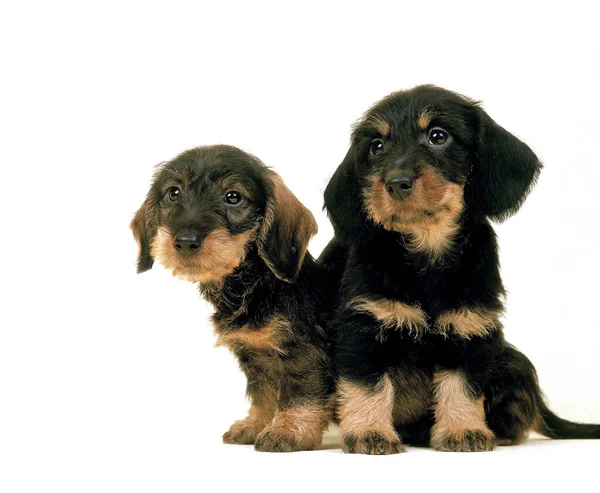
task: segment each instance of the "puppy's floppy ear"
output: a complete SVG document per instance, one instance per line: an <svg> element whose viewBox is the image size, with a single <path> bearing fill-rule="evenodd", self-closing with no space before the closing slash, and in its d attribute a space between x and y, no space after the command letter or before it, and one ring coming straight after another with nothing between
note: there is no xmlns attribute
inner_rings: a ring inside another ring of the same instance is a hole
<svg viewBox="0 0 600 493"><path fill-rule="evenodd" d="M157 233L157 213L155 204L149 195L140 208L135 214L130 224L131 229L139 247L137 265L137 272L142 273L152 268L154 261L151 255L151 241Z"/></svg>
<svg viewBox="0 0 600 493"><path fill-rule="evenodd" d="M465 199L475 213L479 212L497 221L503 221L515 213L520 208L536 181L542 166L538 158L530 148L491 119L482 109L478 108L481 123L477 154L471 173L465 186Z"/></svg>
<svg viewBox="0 0 600 493"><path fill-rule="evenodd" d="M270 176L272 183L272 191L268 197L263 221L258 234L258 252L268 266L278 278L287 282L293 282L297 277L306 253L310 238L316 234L318 229L317 224L312 214L292 193L277 174L272 172Z"/></svg>
<svg viewBox="0 0 600 493"><path fill-rule="evenodd" d="M324 206L333 225L336 236L340 237L345 240L350 240L360 228L362 221L359 217L362 213L362 206L363 202L360 181L358 174L354 148L351 146L346 155L343 161L338 167L329 182L324 193Z"/></svg>

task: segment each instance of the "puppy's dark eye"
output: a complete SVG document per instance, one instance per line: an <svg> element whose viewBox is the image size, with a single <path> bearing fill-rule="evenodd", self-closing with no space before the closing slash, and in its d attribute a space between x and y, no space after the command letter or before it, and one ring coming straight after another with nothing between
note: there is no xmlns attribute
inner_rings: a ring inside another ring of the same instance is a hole
<svg viewBox="0 0 600 493"><path fill-rule="evenodd" d="M385 149L383 141L380 139L376 139L371 143L370 148L370 153L373 155L377 155L383 153Z"/></svg>
<svg viewBox="0 0 600 493"><path fill-rule="evenodd" d="M433 145L441 145L445 143L449 138L449 134L444 130L440 128L433 128L429 134L429 143Z"/></svg>
<svg viewBox="0 0 600 493"><path fill-rule="evenodd" d="M239 191L228 191L225 196L225 201L227 205L233 206L237 206L241 204L243 200L243 198Z"/></svg>
<svg viewBox="0 0 600 493"><path fill-rule="evenodd" d="M181 190L177 187L171 187L168 191L167 195L170 201L175 201L179 198L181 197Z"/></svg>

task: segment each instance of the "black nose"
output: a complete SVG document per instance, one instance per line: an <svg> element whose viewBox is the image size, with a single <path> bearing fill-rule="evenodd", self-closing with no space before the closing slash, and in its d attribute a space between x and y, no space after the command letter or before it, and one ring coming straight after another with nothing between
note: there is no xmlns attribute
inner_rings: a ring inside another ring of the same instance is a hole
<svg viewBox="0 0 600 493"><path fill-rule="evenodd" d="M389 194L394 198L404 198L410 195L413 190L414 186L414 181L411 177L405 176L398 176L392 178L386 182L386 188Z"/></svg>
<svg viewBox="0 0 600 493"><path fill-rule="evenodd" d="M196 253L199 250L201 242L199 236L185 235L177 235L174 240L174 246L176 250L180 253L188 255Z"/></svg>

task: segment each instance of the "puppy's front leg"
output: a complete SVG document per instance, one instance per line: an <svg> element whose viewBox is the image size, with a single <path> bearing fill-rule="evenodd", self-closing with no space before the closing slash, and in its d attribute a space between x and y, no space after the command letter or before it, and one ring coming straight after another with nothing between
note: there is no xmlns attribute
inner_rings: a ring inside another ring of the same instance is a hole
<svg viewBox="0 0 600 493"><path fill-rule="evenodd" d="M392 421L392 413L394 402L394 390L389 375L385 373L378 378L374 378L372 382L358 382L345 378L341 378L338 384L338 414L342 440L342 447L345 452L378 455L392 454L404 451L404 448L394 428Z"/></svg>
<svg viewBox="0 0 600 493"><path fill-rule="evenodd" d="M346 453L356 453L374 455L396 454L405 450L393 424L393 412L395 397L394 387L386 369L385 356L381 344L373 335L378 329L378 323L370 317L363 315L346 315L339 322L343 327L338 330L339 337L336 349L336 365L339 375L337 387L337 409L343 449Z"/></svg>
<svg viewBox="0 0 600 493"><path fill-rule="evenodd" d="M264 429L257 438L255 445L256 450L266 452L287 452L316 449L320 446L323 434L332 417L332 407L328 389L332 386L327 356L324 351L313 346L305 345L295 348L282 357L283 369L277 411L271 425Z"/></svg>
<svg viewBox="0 0 600 493"><path fill-rule="evenodd" d="M270 424L275 414L277 407L278 390L274 382L266 376L266 372L256 365L251 363L250 360L244 360L240 358L240 365L247 378L247 394L251 404L248 414L246 418L235 422L223 436L223 442L230 444L254 444L259 433Z"/></svg>
<svg viewBox="0 0 600 493"><path fill-rule="evenodd" d="M434 374L435 423L431 433L431 445L435 450L444 451L476 452L493 450L495 446L495 436L486 423L483 391L489 379L490 367L500 349L503 339L500 327L495 320L490 320L484 327L481 316L474 316L470 310L463 310L460 316L453 315L450 323L443 325L438 318L438 326L450 337L442 348L443 363Z"/></svg>
<svg viewBox="0 0 600 493"><path fill-rule="evenodd" d="M473 452L493 450L495 444L495 438L493 433L488 427L485 419L484 398L474 393L471 389L461 369L437 371L434 376L435 422L431 434L431 445L435 450L442 451Z"/></svg>

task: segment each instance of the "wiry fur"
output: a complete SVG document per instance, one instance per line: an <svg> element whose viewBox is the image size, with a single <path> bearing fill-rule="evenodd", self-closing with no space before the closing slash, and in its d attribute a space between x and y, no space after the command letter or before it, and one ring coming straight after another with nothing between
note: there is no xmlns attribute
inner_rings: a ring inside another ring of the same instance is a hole
<svg viewBox="0 0 600 493"><path fill-rule="evenodd" d="M200 292L216 308L212 318L218 345L226 346L237 356L240 366L247 378L247 392L251 405L247 417L233 424L223 437L225 443L253 444L259 451L291 451L319 448L323 433L332 417L333 374L328 336L325 331L337 291L337 271L318 265L307 251L308 241L318 231L315 220L277 175L253 156L231 146L210 146L189 150L159 167L145 201L130 225L139 245L138 272L151 268L155 259L179 277L198 284ZM225 196L231 191L238 191L244 199L236 206L226 205ZM194 238L194 248L182 249L181 238ZM176 196L172 192L175 186L179 192Z"/></svg>
<svg viewBox="0 0 600 493"><path fill-rule="evenodd" d="M376 395L387 375L395 375L397 383L391 387L395 404L390 414L388 405L368 432L381 439L360 442L343 441L346 452L393 453L402 449L388 429L392 424L403 441L430 445L439 450L475 451L492 449L496 443L509 444L522 443L531 429L554 438L599 438L600 426L570 423L555 416L545 407L533 366L526 357L504 341L501 319L505 291L500 276L496 236L489 220L504 220L518 210L536 181L542 165L531 149L492 120L476 101L432 85L394 93L375 104L354 127L350 149L325 189L325 205L336 235L319 260L343 270L339 307L332 327L335 335L335 363L346 414L341 424L342 437L355 436L353 428L344 424L360 422L362 395ZM447 138L438 138L442 129Z"/></svg>

